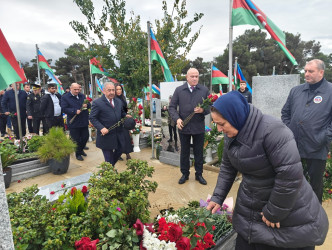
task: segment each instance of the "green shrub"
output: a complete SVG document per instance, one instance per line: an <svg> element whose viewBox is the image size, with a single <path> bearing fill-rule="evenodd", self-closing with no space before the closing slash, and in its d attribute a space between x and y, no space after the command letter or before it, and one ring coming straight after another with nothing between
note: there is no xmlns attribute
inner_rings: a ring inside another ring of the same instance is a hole
<svg viewBox="0 0 332 250"><path fill-rule="evenodd" d="M42 146L44 138L44 136L33 136L29 141L28 139L27 146L30 153L35 152L37 152L38 148Z"/></svg>
<svg viewBox="0 0 332 250"><path fill-rule="evenodd" d="M151 119L150 114L150 105L145 105L144 108L145 119Z"/></svg>
<svg viewBox="0 0 332 250"><path fill-rule="evenodd" d="M2 165L3 169L7 167L13 163L17 158L17 147L9 140L4 140L0 145L0 152Z"/></svg>

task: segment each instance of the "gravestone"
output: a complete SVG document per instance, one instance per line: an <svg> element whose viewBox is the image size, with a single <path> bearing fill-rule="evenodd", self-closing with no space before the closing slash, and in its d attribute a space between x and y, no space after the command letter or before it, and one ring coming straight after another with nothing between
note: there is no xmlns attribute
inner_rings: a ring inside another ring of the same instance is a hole
<svg viewBox="0 0 332 250"><path fill-rule="evenodd" d="M14 248L10 220L7 201L4 182L1 160L0 158L0 233L0 249L9 250L15 249Z"/></svg>
<svg viewBox="0 0 332 250"><path fill-rule="evenodd" d="M294 74L292 75L283 75L261 76L254 76L252 86L253 93L252 94L252 103L258 108L265 114L271 115L277 118L281 118L281 110L284 105L285 104L290 91L292 88L300 84L300 74Z"/></svg>
<svg viewBox="0 0 332 250"><path fill-rule="evenodd" d="M155 112L155 116L156 122L157 125L161 126L162 122L161 115L161 103L160 99L153 98L152 100L153 104L153 112Z"/></svg>

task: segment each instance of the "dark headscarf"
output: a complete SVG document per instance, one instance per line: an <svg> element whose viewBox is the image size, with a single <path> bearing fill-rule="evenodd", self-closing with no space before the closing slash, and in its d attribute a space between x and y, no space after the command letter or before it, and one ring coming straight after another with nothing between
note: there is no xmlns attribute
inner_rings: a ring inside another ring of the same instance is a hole
<svg viewBox="0 0 332 250"><path fill-rule="evenodd" d="M217 109L220 114L235 128L239 131L242 129L248 117L250 108L248 103L244 97L237 91L232 91L226 94L225 94L220 97L214 102L213 107Z"/></svg>

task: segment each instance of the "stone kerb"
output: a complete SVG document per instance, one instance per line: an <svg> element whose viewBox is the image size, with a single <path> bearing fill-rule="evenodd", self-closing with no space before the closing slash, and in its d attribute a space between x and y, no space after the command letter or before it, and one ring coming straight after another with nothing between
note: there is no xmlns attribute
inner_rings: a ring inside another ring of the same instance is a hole
<svg viewBox="0 0 332 250"><path fill-rule="evenodd" d="M252 86L253 91L252 95L253 99L252 103L258 108L265 114L271 115L277 118L281 118L281 110L286 101L288 96L291 89L292 88L300 84L300 74L294 74L292 75L284 75L262 76L254 76Z"/></svg>
<svg viewBox="0 0 332 250"><path fill-rule="evenodd" d="M10 221L9 213L6 195L2 168L1 159L0 160L0 233L1 231L0 238L0 249L9 250L15 249L14 248L11 226Z"/></svg>

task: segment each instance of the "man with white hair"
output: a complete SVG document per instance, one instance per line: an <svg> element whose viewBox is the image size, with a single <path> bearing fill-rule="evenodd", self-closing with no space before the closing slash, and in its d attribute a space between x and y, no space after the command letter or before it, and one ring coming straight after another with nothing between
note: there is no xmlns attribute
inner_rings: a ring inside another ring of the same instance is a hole
<svg viewBox="0 0 332 250"><path fill-rule="evenodd" d="M110 163L114 166L120 157L125 148L124 135L123 137L124 129L120 123L119 126L116 125L120 120L126 116L126 114L123 109L121 100L119 98L115 98L115 85L111 82L104 83L103 96L93 101L91 110L90 115L90 121L97 130L96 147L102 149L105 161ZM114 127L111 129L109 128Z"/></svg>
<svg viewBox="0 0 332 250"><path fill-rule="evenodd" d="M322 202L323 186L323 177L328 153L332 138L332 84L324 78L325 63L317 58L308 62L305 67L305 83L291 89L289 96L282 110L282 120L292 131L295 137L300 155L304 164L305 174L309 176L311 185L320 202Z"/></svg>

